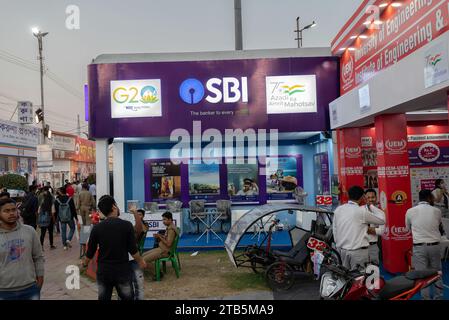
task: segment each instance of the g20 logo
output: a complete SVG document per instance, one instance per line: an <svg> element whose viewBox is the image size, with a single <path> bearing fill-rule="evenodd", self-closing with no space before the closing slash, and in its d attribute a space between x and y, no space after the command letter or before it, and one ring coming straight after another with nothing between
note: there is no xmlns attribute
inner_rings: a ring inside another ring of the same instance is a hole
<svg viewBox="0 0 449 320"><path fill-rule="evenodd" d="M232 77L226 77L222 78L212 78L208 80L204 86L202 82L197 79L191 78L187 79L180 84L179 93L180 97L186 104L197 104L205 98L206 101L212 104L217 104L221 102L226 103L236 103L240 101L244 103L248 103L248 84L247 77L243 77L239 79Z"/></svg>
<svg viewBox="0 0 449 320"><path fill-rule="evenodd" d="M116 88L112 93L112 97L117 103L122 104L126 103L135 104L143 103L146 104L153 104L159 101L158 94L158 90L154 86L148 85L139 90L136 86L127 87L121 86Z"/></svg>
<svg viewBox="0 0 449 320"><path fill-rule="evenodd" d="M162 117L162 104L161 81L160 79L150 79L146 80L112 80L110 89L111 95L111 118L117 118L146 117Z"/></svg>

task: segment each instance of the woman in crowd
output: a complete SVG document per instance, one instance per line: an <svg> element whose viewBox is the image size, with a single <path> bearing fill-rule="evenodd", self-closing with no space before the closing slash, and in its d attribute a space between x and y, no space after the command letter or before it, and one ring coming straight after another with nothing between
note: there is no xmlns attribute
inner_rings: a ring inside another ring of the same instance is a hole
<svg viewBox="0 0 449 320"><path fill-rule="evenodd" d="M39 215L38 221L41 229L40 241L43 249L46 232L48 231L51 250L56 248L53 243L53 231L55 219L54 210L54 199L50 192L48 187L44 187L42 195L42 202L38 209Z"/></svg>

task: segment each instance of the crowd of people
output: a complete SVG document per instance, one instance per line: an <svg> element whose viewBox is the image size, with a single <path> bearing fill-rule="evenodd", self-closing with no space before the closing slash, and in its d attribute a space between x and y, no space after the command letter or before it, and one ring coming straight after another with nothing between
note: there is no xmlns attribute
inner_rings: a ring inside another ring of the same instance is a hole
<svg viewBox="0 0 449 320"><path fill-rule="evenodd" d="M340 206L335 210L332 228L336 247L342 259L343 266L351 270L367 267L369 265L380 265L381 254L379 237L384 234L386 221L385 213L379 207L376 190L372 189L365 190L359 186L353 186L348 190L349 202ZM442 238L445 234L442 222L442 209L447 210L448 199L449 195L443 181L439 179L435 182L435 190L421 190L419 194L419 203L407 211L404 222L407 229L411 231L413 241L412 260L412 268L417 271L428 270L442 271L441 254L441 244ZM433 299L438 300L443 298L443 285L440 279L434 286ZM431 298L429 286L421 291L423 299L427 300Z"/></svg>
<svg viewBox="0 0 449 320"><path fill-rule="evenodd" d="M49 236L50 249L54 249L53 236L54 229L61 233L62 244L65 251L70 248L79 214L84 225L90 224L89 212L97 206L105 218L102 222L94 225L90 233L88 250L82 264L85 269L98 251L97 281L98 287L98 300L110 300L114 287L122 300L144 300L144 271L155 260L168 256L179 231L174 224L172 214L168 211L161 215L166 229L164 234L155 235L156 243L155 247L144 254L140 245L148 230L148 226L144 220L145 210L132 210L135 223L120 219L120 210L114 198L108 195L101 197L96 205L95 197L91 192L92 188L86 184L78 185L67 184L55 192L48 184L41 188L31 185L29 192L20 206L4 191L0 193L0 299L39 299L44 279L44 243L47 232ZM341 256L343 265L351 270L372 265L379 265L382 261L379 238L385 233L386 215L379 207L376 190L372 189L365 190L357 185L348 190L349 202L338 207L335 211L332 228L336 247ZM421 190L419 194L420 203L406 212L405 225L411 232L413 240L412 268L416 270L442 270L441 259L441 240L444 233L442 226L442 209L448 209L449 197L444 181L437 179L434 190ZM442 299L442 280L434 284L433 299ZM422 289L423 299L431 299L430 288ZM40 228L40 237L35 230Z"/></svg>

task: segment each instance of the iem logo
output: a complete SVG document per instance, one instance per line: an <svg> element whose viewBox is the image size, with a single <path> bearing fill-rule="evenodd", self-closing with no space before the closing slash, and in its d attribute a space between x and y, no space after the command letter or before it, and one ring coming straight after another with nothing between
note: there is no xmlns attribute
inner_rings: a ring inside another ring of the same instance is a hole
<svg viewBox="0 0 449 320"><path fill-rule="evenodd" d="M224 77L224 79L214 78L209 79L206 83L206 88L204 86L199 80L192 78L183 81L179 89L179 95L184 102L188 104L197 104L202 101L206 93L207 88L208 95L205 98L208 103L216 104L221 102L226 103L235 103L240 101L244 103L248 103L248 92L247 77L242 77L240 80L233 77Z"/></svg>

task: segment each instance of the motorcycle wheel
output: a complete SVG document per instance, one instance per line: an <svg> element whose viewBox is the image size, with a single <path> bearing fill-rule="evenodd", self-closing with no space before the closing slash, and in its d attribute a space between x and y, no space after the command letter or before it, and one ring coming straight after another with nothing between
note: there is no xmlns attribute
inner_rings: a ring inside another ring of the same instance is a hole
<svg viewBox="0 0 449 320"><path fill-rule="evenodd" d="M286 291L290 289L294 284L294 271L291 266L283 262L276 262L269 266L266 271L265 276L268 286L273 290L282 291Z"/></svg>

